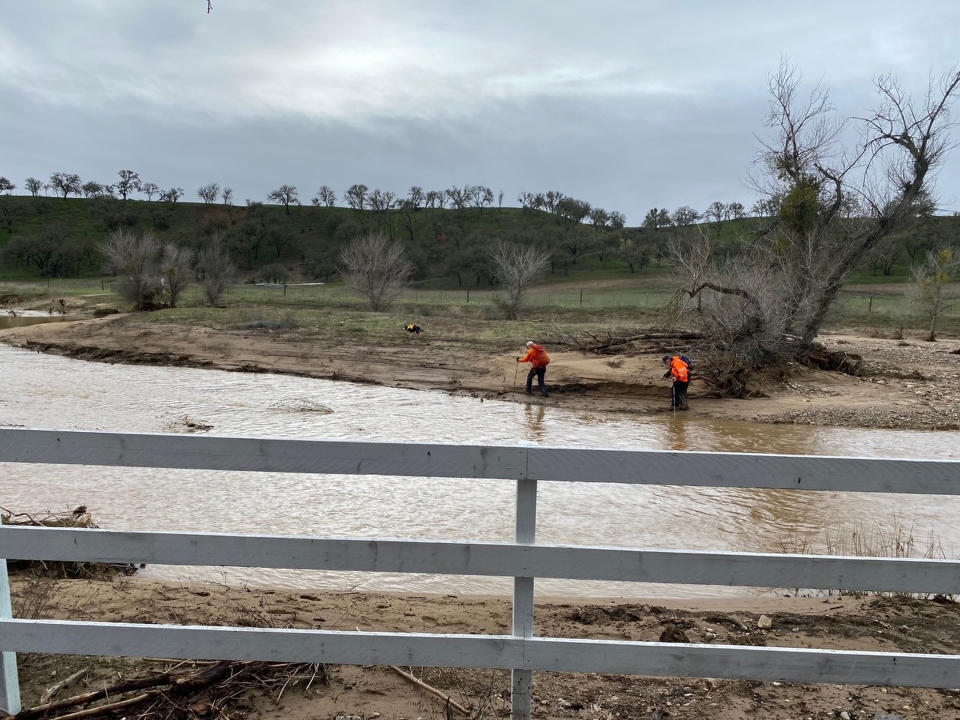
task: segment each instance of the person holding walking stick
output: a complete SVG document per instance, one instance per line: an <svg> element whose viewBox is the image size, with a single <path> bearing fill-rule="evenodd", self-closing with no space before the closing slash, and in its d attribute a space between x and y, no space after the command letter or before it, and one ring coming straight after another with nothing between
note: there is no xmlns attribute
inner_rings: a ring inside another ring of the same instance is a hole
<svg viewBox="0 0 960 720"><path fill-rule="evenodd" d="M518 368L520 363L530 362L532 366L528 374L526 382L526 390L527 394L532 394L532 380L536 375L539 387L544 397L548 397L549 395L545 382L545 374L547 366L550 362L550 357L543 346L531 341L526 342L527 352L523 357L517 357Z"/></svg>
<svg viewBox="0 0 960 720"><path fill-rule="evenodd" d="M690 373L692 364L687 356L679 355L673 356L665 355L662 360L667 367L664 378L674 378L671 393L671 409L688 411L687 393L690 377Z"/></svg>

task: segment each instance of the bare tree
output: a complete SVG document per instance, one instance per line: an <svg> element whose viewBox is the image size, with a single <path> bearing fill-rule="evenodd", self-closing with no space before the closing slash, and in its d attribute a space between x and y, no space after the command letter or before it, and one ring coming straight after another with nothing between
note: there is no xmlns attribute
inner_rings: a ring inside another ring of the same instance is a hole
<svg viewBox="0 0 960 720"><path fill-rule="evenodd" d="M117 192L123 201L127 200L129 194L133 192L141 189L142 185L140 177L137 172L130 170L118 170L119 180L115 186Z"/></svg>
<svg viewBox="0 0 960 720"><path fill-rule="evenodd" d="M208 304L212 306L217 305L235 275L235 267L218 233L198 252L196 269L198 281Z"/></svg>
<svg viewBox="0 0 960 720"><path fill-rule="evenodd" d="M366 185L360 184L353 184L345 193L344 198L350 207L357 210L364 210L366 206L366 198L368 189Z"/></svg>
<svg viewBox="0 0 960 720"><path fill-rule="evenodd" d="M25 180L25 187L32 197L37 197L43 188L43 182L36 178L30 177Z"/></svg>
<svg viewBox="0 0 960 720"><path fill-rule="evenodd" d="M322 185L319 190L317 198L319 202L315 203L327 207L334 207L336 203L336 195L333 189L326 185Z"/></svg>
<svg viewBox="0 0 960 720"><path fill-rule="evenodd" d="M450 201L452 206L459 211L463 211L469 201L470 195L469 190L471 186L465 186L462 188L454 186L443 191L445 195Z"/></svg>
<svg viewBox="0 0 960 720"><path fill-rule="evenodd" d="M298 192L295 186L285 184L276 189L267 196L267 200L279 203L284 205L286 214L290 214L290 207L291 203L296 203L298 199Z"/></svg>
<svg viewBox="0 0 960 720"><path fill-rule="evenodd" d="M119 293L138 310L146 309L152 306L160 291L160 276L158 268L160 243L152 233L137 234L125 229L121 229L110 233L100 249L108 269L115 273L119 278Z"/></svg>
<svg viewBox="0 0 960 720"><path fill-rule="evenodd" d="M196 193L205 204L212 204L216 202L220 188L218 184L214 182L201 186Z"/></svg>
<svg viewBox="0 0 960 720"><path fill-rule="evenodd" d="M466 186L464 190L475 207L481 212L484 207L489 207L494 202L494 194L490 188L482 185L474 185L472 186Z"/></svg>
<svg viewBox="0 0 960 720"><path fill-rule="evenodd" d="M703 218L713 221L715 225L718 229L728 214L726 205L719 201L713 201L703 213Z"/></svg>
<svg viewBox="0 0 960 720"><path fill-rule="evenodd" d="M755 188L776 202L777 214L744 256L729 258L730 267L708 250L709 263L685 262L682 258L692 252L690 247L679 249L677 263L681 270L695 265L702 276L698 282L687 275L686 295L691 298L706 290L726 297L717 303L735 306L740 311L737 328L730 326L728 348L740 354L738 362L749 369L777 358L798 356L810 348L846 277L871 251L915 215L931 173L941 165L948 149L949 110L960 85L960 72L952 71L936 82L931 80L924 103L916 105L890 77L879 77L875 83L881 99L880 107L865 117L853 119L863 132L860 144L850 151L839 143L846 121L836 120L826 91L819 87L801 98L798 75L784 63L770 81L771 108L767 124L776 130L776 137L763 145ZM712 322L705 309L704 324Z"/></svg>
<svg viewBox="0 0 960 720"><path fill-rule="evenodd" d="M631 273L635 273L642 270L650 262L650 250L648 245L636 234L631 237L623 238L618 254L621 259L626 263Z"/></svg>
<svg viewBox="0 0 960 720"><path fill-rule="evenodd" d="M421 186L412 186L409 191L408 199L411 209L415 211L424 206L425 202L425 195Z"/></svg>
<svg viewBox="0 0 960 720"><path fill-rule="evenodd" d="M549 254L532 246L502 241L496 244L490 254L495 276L503 286L507 294L505 309L510 319L519 318L524 296L530 283L549 268L550 260Z"/></svg>
<svg viewBox="0 0 960 720"><path fill-rule="evenodd" d="M148 201L152 201L155 196L159 195L161 191L159 187L156 183L148 182L144 182L141 187L141 191L147 196Z"/></svg>
<svg viewBox="0 0 960 720"><path fill-rule="evenodd" d="M377 212L385 212L393 208L395 204L395 196L393 192L389 191L383 191L376 189L369 195L369 204L371 209Z"/></svg>
<svg viewBox="0 0 960 720"><path fill-rule="evenodd" d="M591 210L588 216L593 227L598 230L606 227L608 222L609 222L610 216L608 212L602 208L596 207Z"/></svg>
<svg viewBox="0 0 960 720"><path fill-rule="evenodd" d="M50 177L50 188L54 190L65 199L72 194L78 195L81 194L81 181L79 175L60 172L55 172Z"/></svg>
<svg viewBox="0 0 960 720"><path fill-rule="evenodd" d="M166 299L169 307L174 308L179 298L189 283L193 254L190 249L167 242L162 245L160 256L160 269L162 292Z"/></svg>
<svg viewBox="0 0 960 720"><path fill-rule="evenodd" d="M697 222L701 217L700 213L690 206L685 205L677 208L672 215L673 224L678 227L682 227L690 225Z"/></svg>
<svg viewBox="0 0 960 720"><path fill-rule="evenodd" d="M100 197L104 191L104 186L96 181L88 181L82 185L81 190L85 198Z"/></svg>
<svg viewBox="0 0 960 720"><path fill-rule="evenodd" d="M402 244L391 241L380 231L356 238L343 248L340 257L341 273L347 286L365 298L373 311L381 311L390 305L399 295L408 283L413 271L413 266L407 259Z"/></svg>
<svg viewBox="0 0 960 720"><path fill-rule="evenodd" d="M521 207L521 209L532 209L533 207L534 193L529 192L525 191L521 191L517 196L517 200Z"/></svg>
<svg viewBox="0 0 960 720"><path fill-rule="evenodd" d="M549 212L555 212L559 204L565 199L565 195L559 191L551 191L537 195L538 200L542 196L542 200L538 204L543 207Z"/></svg>
<svg viewBox="0 0 960 720"><path fill-rule="evenodd" d="M233 191L232 187L224 187L221 192L221 196L224 205L232 205Z"/></svg>
<svg viewBox="0 0 960 720"><path fill-rule="evenodd" d="M7 177L0 176L0 193L5 192L9 194L16 186L15 184L11 182Z"/></svg>
<svg viewBox="0 0 960 720"><path fill-rule="evenodd" d="M642 225L645 229L654 230L658 230L663 228L670 227L673 223L672 219L668 210L664 208L652 208L646 215Z"/></svg>
<svg viewBox="0 0 960 720"><path fill-rule="evenodd" d="M911 273L912 284L908 288L908 296L928 321L928 334L926 339L931 342L936 340L936 328L938 320L946 311L960 305L960 293L951 290L948 284L960 274L960 247L944 247L928 251L923 263L913 266Z"/></svg>
<svg viewBox="0 0 960 720"><path fill-rule="evenodd" d="M176 203L184 194L183 188L179 187L172 187L169 189L162 192L159 198L160 202L165 202Z"/></svg>

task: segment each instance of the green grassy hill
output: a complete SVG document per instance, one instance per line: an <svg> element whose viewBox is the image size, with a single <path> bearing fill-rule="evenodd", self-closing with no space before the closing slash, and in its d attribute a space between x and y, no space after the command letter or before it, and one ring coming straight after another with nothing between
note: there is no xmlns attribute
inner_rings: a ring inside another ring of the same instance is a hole
<svg viewBox="0 0 960 720"><path fill-rule="evenodd" d="M549 251L553 262L548 283L575 279L584 282L668 271L659 261L671 230L656 231L627 228L617 231L569 221L546 211L513 208L392 210L381 212L307 206L253 205L244 207L181 202L174 203L133 200L0 196L0 279L16 279L99 276L102 261L97 248L109 232L119 229L155 233L160 239L197 249L217 235L226 243L244 279L289 279L326 280L335 274L340 247L357 235L378 230L403 243L416 268L416 280L425 288L484 288L494 284L487 255L491 243L499 239L529 242ZM917 248L934 238L951 238L960 243L960 217L934 217L921 234L912 231L901 235L885 261L867 263L852 281L861 283L903 280ZM698 226L717 235L719 247L735 252L741 241L762 226L763 219L747 218Z"/></svg>

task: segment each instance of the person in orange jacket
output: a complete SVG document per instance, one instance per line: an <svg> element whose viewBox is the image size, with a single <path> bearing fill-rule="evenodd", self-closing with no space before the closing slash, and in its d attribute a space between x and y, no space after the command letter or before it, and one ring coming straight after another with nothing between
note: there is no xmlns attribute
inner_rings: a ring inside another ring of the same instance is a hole
<svg viewBox="0 0 960 720"><path fill-rule="evenodd" d="M687 357L679 355L675 356L665 355L662 360L668 368L663 378L673 377L673 382L671 396L671 409L688 410L687 393L690 377L690 362Z"/></svg>
<svg viewBox="0 0 960 720"><path fill-rule="evenodd" d="M532 366L528 374L526 384L526 392L532 395L532 381L535 375L537 378L539 387L544 397L549 396L545 382L545 374L547 366L550 362L550 358L544 347L532 341L526 342L527 352L523 357L517 357L517 363L530 362Z"/></svg>

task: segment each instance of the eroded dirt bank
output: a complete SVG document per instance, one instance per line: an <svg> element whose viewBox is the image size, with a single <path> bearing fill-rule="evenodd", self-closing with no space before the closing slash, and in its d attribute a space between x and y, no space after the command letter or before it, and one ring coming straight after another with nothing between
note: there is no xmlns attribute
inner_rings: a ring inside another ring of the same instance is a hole
<svg viewBox="0 0 960 720"><path fill-rule="evenodd" d="M832 596L811 598L774 597L736 601L611 601L588 604L538 602L536 634L560 637L732 644L957 654L960 650L960 606L944 599L916 600L905 598ZM14 614L44 618L133 622L445 633L509 633L510 607L506 599L478 597L423 597L345 592L282 591L156 583L134 577L110 581L14 579ZM535 717L604 719L781 718L876 718L960 718L960 691L904 689L842 685L802 685L724 680L647 679L638 677L536 673L535 680ZM219 717L333 718L340 715L368 718L444 718L444 705L386 667L329 666L321 680L305 691L310 672L278 694L278 687L250 689L238 695ZM87 674L62 698L126 679L162 672L177 664L160 660L100 659L39 655L19 656L24 706L34 705L46 688L86 666ZM472 717L497 717L509 712L509 678L507 672L413 668L415 674L473 712ZM768 630L757 627L763 614L772 621Z"/></svg>
<svg viewBox="0 0 960 720"><path fill-rule="evenodd" d="M422 336L411 336L401 331L375 342L353 334L309 329L275 330L251 328L239 329L147 322L134 315L29 326L0 331L0 340L16 347L98 361L205 367L248 372L275 372L418 389L428 389L525 402L540 402L595 411L669 412L669 383L662 379L661 348L637 342L617 354L595 355L548 346L553 359L547 378L553 394L547 401L522 391L527 366L516 367L524 337L492 346L471 341L438 318ZM767 382L755 398L737 399L710 397L706 387L693 378L689 416L765 422L944 430L960 428L960 356L957 341L895 340L829 333L821 338L827 347L862 355L867 373L861 377L797 367L787 383Z"/></svg>

